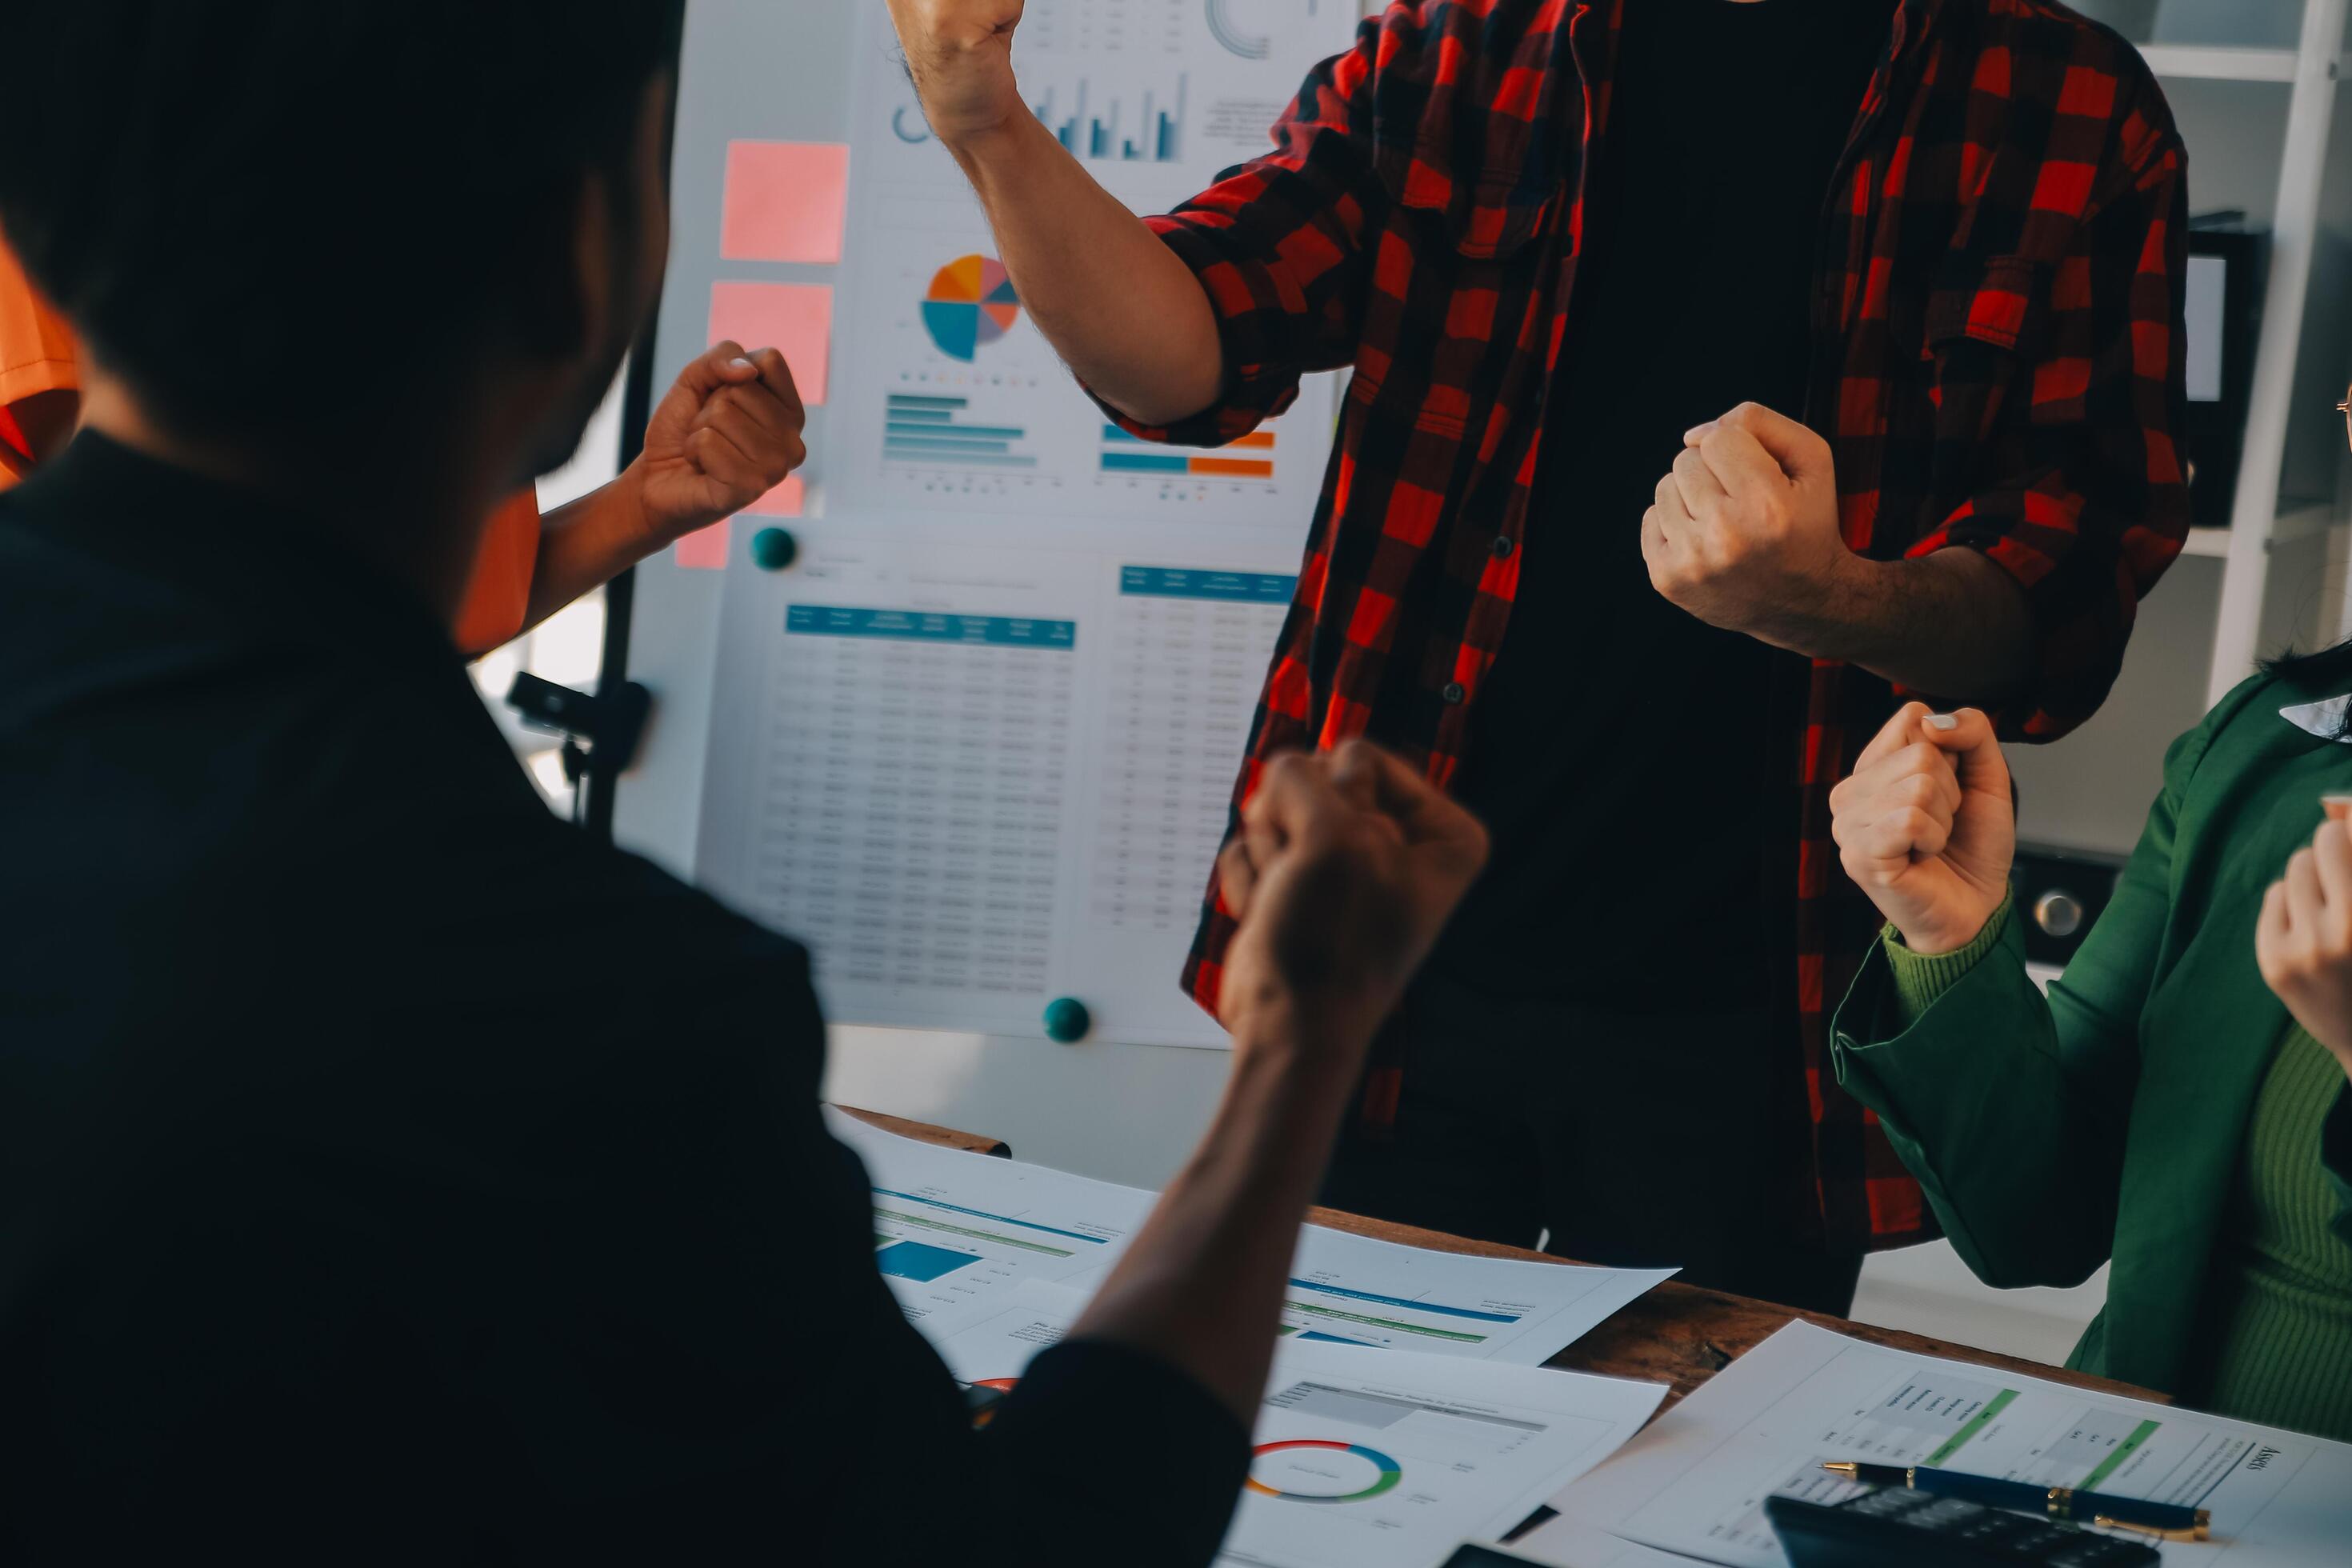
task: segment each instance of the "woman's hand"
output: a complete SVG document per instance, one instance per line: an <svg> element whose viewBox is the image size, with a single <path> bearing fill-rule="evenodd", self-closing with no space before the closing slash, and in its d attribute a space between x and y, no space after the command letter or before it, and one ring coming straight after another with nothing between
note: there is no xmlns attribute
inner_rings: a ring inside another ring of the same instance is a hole
<svg viewBox="0 0 2352 1568"><path fill-rule="evenodd" d="M1933 955L1962 949L1976 938L2007 898L2015 846L2014 809L2009 773L1987 716L1974 710L1937 716L1916 701L1901 710L1858 759L1854 773L1832 793L1832 829L1846 870L1918 954Z"/></svg>
<svg viewBox="0 0 2352 1568"><path fill-rule="evenodd" d="M2320 826L2312 843L2291 857L2283 879L2270 887L2257 921L2256 953L2262 977L2303 1027L2337 1057L2352 1075L2352 830L2347 830L2342 804L2329 802L2330 820Z"/></svg>

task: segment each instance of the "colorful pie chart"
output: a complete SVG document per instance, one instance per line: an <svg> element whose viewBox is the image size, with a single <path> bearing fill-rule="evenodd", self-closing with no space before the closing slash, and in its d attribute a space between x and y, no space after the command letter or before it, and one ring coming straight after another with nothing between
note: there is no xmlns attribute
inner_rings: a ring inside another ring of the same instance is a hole
<svg viewBox="0 0 2352 1568"><path fill-rule="evenodd" d="M1308 1503L1346 1503L1366 1500L1393 1489L1402 1482L1402 1468L1392 1458L1369 1447L1333 1440L1293 1439L1259 1445L1254 1451L1257 1462L1276 1454L1292 1453L1294 1462L1269 1467L1255 1464L1246 1488L1259 1495ZM1338 1462L1342 1455L1350 1462ZM1327 1451L1320 1455L1303 1451Z"/></svg>
<svg viewBox="0 0 2352 1568"><path fill-rule="evenodd" d="M973 254L952 262L935 274L922 305L923 324L940 351L952 358L968 363L974 360L980 347L999 341L1017 323L1020 314L1018 297L1002 263L993 258Z"/></svg>

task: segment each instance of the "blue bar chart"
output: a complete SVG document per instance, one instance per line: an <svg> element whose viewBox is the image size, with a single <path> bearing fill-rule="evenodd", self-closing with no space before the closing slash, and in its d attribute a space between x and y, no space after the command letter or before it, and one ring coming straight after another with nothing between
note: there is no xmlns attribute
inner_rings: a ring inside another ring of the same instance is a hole
<svg viewBox="0 0 2352 1568"><path fill-rule="evenodd" d="M961 396L887 395L884 437L885 460L929 466L1034 469L1037 458L1014 447L1029 435L1024 426L982 425L969 420L970 400Z"/></svg>
<svg viewBox="0 0 2352 1568"><path fill-rule="evenodd" d="M877 1269L887 1277L927 1283L980 1260L977 1256L902 1239L879 1249L877 1255Z"/></svg>
<svg viewBox="0 0 2352 1568"><path fill-rule="evenodd" d="M1089 79L1081 77L1071 89L1066 104L1058 85L1032 109L1066 148L1081 158L1097 161L1171 163L1183 159L1190 78L1179 74L1172 97L1163 91L1145 90L1136 99L1116 94L1097 97Z"/></svg>

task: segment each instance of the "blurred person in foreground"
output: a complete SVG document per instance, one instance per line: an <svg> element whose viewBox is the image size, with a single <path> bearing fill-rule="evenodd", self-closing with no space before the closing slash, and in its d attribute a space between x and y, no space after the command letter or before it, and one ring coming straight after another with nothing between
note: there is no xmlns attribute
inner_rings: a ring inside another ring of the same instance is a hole
<svg viewBox="0 0 2352 1568"><path fill-rule="evenodd" d="M803 950L549 816L466 680L450 628L488 520L505 497L568 455L656 296L668 226L662 168L674 8L521 0L259 6L209 0L89 0L19 17L10 42L44 66L0 100L0 228L86 349L81 435L0 503L0 851L15 920L0 955L0 1556L13 1563L156 1560L231 1549L247 1562L725 1561L1201 1564L1213 1558L1241 1483L1291 1250L1370 1039L1485 857L1482 830L1402 766L1369 746L1276 762L1222 869L1239 926L1223 993L1236 1050L1229 1090L1203 1141L1066 1343L1044 1354L983 1433L875 1270L867 1179L818 1118L823 1034Z"/></svg>
<svg viewBox="0 0 2352 1568"><path fill-rule="evenodd" d="M542 516L535 489L525 485L496 509L480 537L466 592L452 622L453 637L467 654L487 654L652 553L755 502L786 478L803 459L801 401L780 352L725 342L689 363L653 414L638 457L614 480ZM8 489L68 446L79 422L82 368L73 332L27 280L5 244L0 244L0 491ZM713 427L723 413L733 440Z"/></svg>

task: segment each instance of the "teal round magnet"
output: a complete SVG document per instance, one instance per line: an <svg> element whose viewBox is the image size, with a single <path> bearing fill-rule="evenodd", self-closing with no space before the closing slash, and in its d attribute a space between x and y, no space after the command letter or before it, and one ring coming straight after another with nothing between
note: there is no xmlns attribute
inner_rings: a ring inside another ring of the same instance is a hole
<svg viewBox="0 0 2352 1568"><path fill-rule="evenodd" d="M790 531L782 528L770 527L760 530L752 536L750 548L752 561L761 571L779 572L791 566L797 558L798 542Z"/></svg>
<svg viewBox="0 0 2352 1568"><path fill-rule="evenodd" d="M1084 1004L1074 998L1065 997L1053 1001L1044 1012L1044 1028L1048 1037L1057 1043L1067 1045L1078 1043L1090 1030L1092 1022L1090 1013Z"/></svg>

